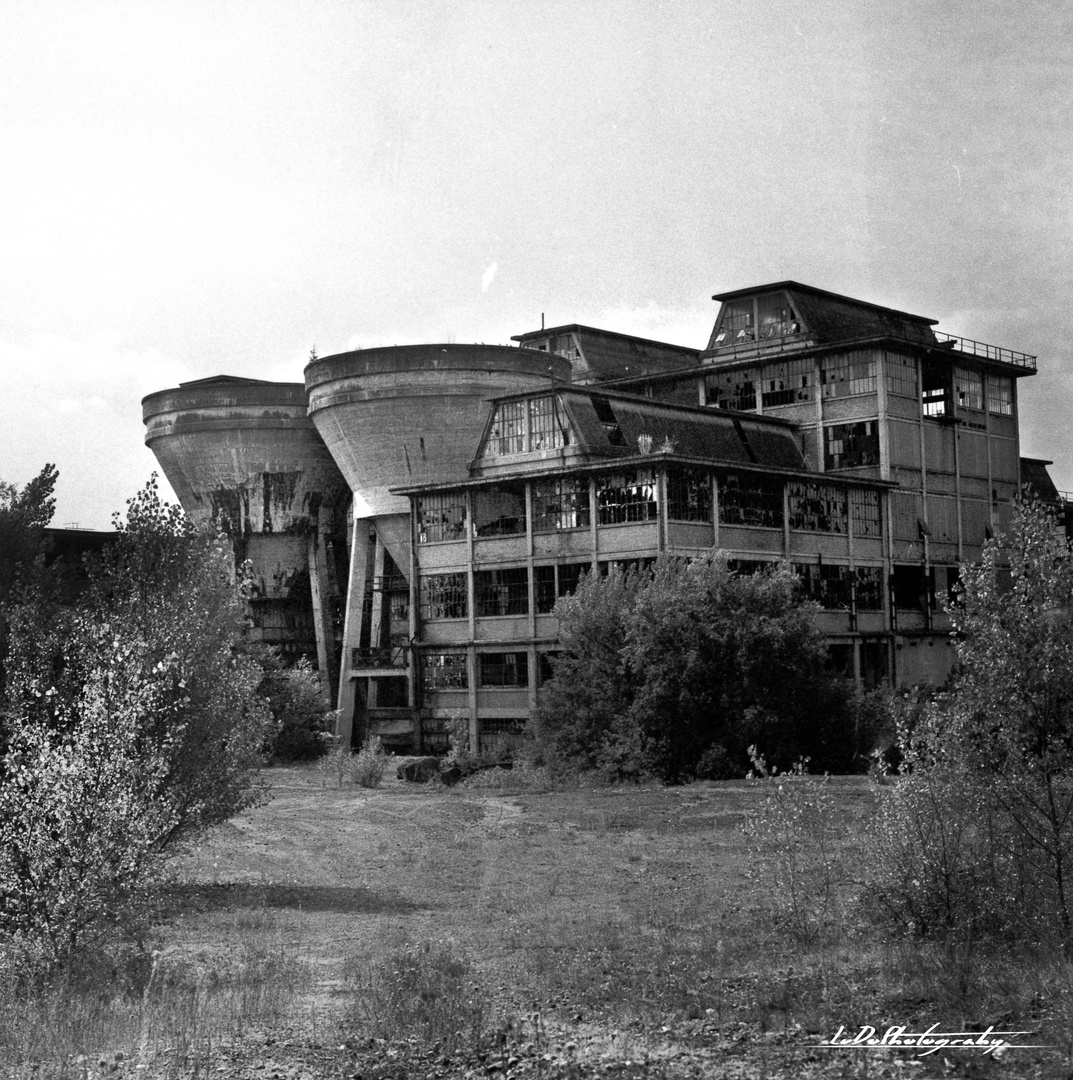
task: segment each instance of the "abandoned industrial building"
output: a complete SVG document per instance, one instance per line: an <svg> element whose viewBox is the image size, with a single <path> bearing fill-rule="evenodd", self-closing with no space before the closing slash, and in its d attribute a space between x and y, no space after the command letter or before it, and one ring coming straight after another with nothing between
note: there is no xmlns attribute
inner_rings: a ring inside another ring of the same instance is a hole
<svg viewBox="0 0 1073 1080"><path fill-rule="evenodd" d="M867 686L942 681L954 659L941 599L956 583L959 562L978 559L986 539L1007 527L1015 496L1027 482L1046 500L1059 499L1042 461L1019 457L1017 380L1036 372L1035 356L935 332L935 321L787 281L715 295L720 306L708 345L699 351L574 324L520 334L516 347L448 344L367 349L311 360L302 386L220 376L151 394L143 403L148 442L187 512L203 521L217 515L254 569L253 632L287 652L314 656L339 705L339 737L357 743L376 733L388 747L428 752L445 748L451 721L467 718L472 744L487 749L514 741L538 699L557 646L556 599L572 592L582 575L617 565L644 566L664 552L690 557L718 547L740 573L785 561L820 608L833 670Z"/></svg>

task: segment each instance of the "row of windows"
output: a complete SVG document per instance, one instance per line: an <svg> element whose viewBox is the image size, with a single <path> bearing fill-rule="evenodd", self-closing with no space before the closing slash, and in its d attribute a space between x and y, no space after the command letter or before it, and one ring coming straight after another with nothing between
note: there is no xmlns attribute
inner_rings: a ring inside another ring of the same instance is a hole
<svg viewBox="0 0 1073 1080"><path fill-rule="evenodd" d="M809 599L815 601L826 610L879 611L883 610L883 569L879 567L860 567L852 568L842 565L794 563L791 567L799 579L801 591Z"/></svg>
<svg viewBox="0 0 1073 1080"><path fill-rule="evenodd" d="M468 689L469 681L467 657L465 652L421 653L419 669L422 687L425 693ZM477 653L477 686L485 688L510 687L527 687L529 683L529 669L528 654L524 651Z"/></svg>
<svg viewBox="0 0 1073 1080"><path fill-rule="evenodd" d="M881 536L879 492L869 489L848 489L820 482L788 481L762 473L716 473L722 524L777 528L783 526L783 488L785 482L790 506L790 527L796 530L847 533L847 504L853 503L856 535ZM600 477L596 491L597 524L608 525L654 521L658 518L658 489L656 477L648 469ZM589 527L588 480L584 477L533 483L534 532L540 533ZM476 536L525 534L525 494L520 486L513 488L481 489L473 492L473 531ZM710 523L714 514L710 471L680 466L667 471L667 516L674 521ZM828 427L826 454L829 469L873 464L878 457L878 437L876 420ZM464 492L423 497L418 501L419 538L422 543L462 538L465 534Z"/></svg>
<svg viewBox="0 0 1073 1080"><path fill-rule="evenodd" d="M473 571L475 617L490 617L524 615L529 614L529 574L525 566ZM422 575L419 592L421 617L425 620L468 618L467 580L465 572ZM534 568L534 601L536 613L550 613L558 598L574 592L583 573L591 569L591 563L587 561L568 564L538 566Z"/></svg>
<svg viewBox="0 0 1073 1080"><path fill-rule="evenodd" d="M711 373L705 380L707 403L716 408L743 411L756 411L758 391L761 405L765 409L813 400L817 384L823 398L835 398L874 393L877 388L877 359L863 354L851 353L820 360L796 359L743 370ZM1001 415L1011 415L1013 403L1012 383L1010 377L983 374L973 369L955 368L952 376L949 363L925 363L922 368L921 391L924 415L937 416L949 413L952 399L962 408L983 411L986 396L987 411ZM916 360L893 354L886 357L885 367L888 392L915 399L918 392Z"/></svg>

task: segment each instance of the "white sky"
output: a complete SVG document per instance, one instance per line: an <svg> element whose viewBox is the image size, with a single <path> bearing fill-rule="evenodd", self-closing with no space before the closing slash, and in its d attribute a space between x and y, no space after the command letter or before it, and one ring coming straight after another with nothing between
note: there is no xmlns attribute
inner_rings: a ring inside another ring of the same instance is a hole
<svg viewBox="0 0 1073 1080"><path fill-rule="evenodd" d="M127 0L3 0L0 17L0 479L24 484L49 460L60 468L56 522L103 528L157 466L143 443L140 397L184 380L225 373L298 382L312 346L322 356L360 345L449 340L495 343L540 326L579 322L702 348L717 311L711 293L789 278L941 320L938 329L1040 355L1040 374L1022 382L1022 453L1054 459L1058 487L1073 490L1071 248L1073 141L1073 6L1061 0L981 0L967 4L862 0L418 0Z"/></svg>

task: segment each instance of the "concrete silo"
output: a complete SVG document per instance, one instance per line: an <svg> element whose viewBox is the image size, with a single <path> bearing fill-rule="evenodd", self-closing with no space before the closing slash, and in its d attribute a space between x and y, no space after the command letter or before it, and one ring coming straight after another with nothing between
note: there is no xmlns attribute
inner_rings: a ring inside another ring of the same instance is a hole
<svg viewBox="0 0 1073 1080"><path fill-rule="evenodd" d="M152 394L142 400L147 442L188 515L201 523L215 518L232 539L237 560L251 560L255 583L251 607L255 636L293 658L303 654L315 657L326 686L334 686L338 659L332 599L336 589L335 554L344 550L345 526L342 516L348 495L347 484L308 418L305 390L301 383L278 383L218 375Z"/></svg>
<svg viewBox="0 0 1073 1080"><path fill-rule="evenodd" d="M304 369L310 418L354 493L354 515L339 698L341 739L359 741L371 728L404 741L413 728L414 674L410 650L411 530L408 499L391 493L393 487L467 480L492 398L570 382L570 361L552 354L514 347L446 344L380 348L356 351L315 359Z"/></svg>

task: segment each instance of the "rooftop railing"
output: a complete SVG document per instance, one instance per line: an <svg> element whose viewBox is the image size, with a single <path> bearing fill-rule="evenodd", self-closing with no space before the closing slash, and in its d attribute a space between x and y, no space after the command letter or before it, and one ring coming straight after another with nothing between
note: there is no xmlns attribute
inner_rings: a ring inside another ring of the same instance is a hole
<svg viewBox="0 0 1073 1080"><path fill-rule="evenodd" d="M1034 371L1037 367L1037 357L1032 355L961 337L936 332L936 337L941 344L948 344L961 352L987 359L1013 365Z"/></svg>

